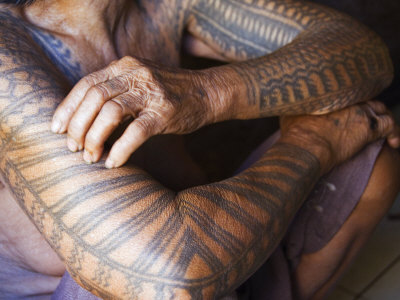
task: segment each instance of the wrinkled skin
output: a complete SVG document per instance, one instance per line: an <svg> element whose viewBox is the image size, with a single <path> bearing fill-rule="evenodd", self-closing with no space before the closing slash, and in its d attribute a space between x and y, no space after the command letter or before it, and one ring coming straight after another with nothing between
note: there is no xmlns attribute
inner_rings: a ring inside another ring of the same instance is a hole
<svg viewBox="0 0 400 300"><path fill-rule="evenodd" d="M317 145L324 145L325 157L328 157L327 163L323 165L325 169L324 173L328 171L335 165L348 159L363 148L365 141L370 142L382 137L388 137L388 140L393 148L399 148L399 136L398 129L390 112L383 103L376 101L369 101L362 104L351 106L345 109L325 115L313 116L301 116L281 117L281 128L283 139L296 140L301 145L313 143Z"/></svg>
<svg viewBox="0 0 400 300"><path fill-rule="evenodd" d="M68 146L71 151L84 150L83 158L90 163L99 161L102 155L105 142L125 118L132 116L133 120L122 135L113 145L106 161L106 167L111 168L120 166L125 163L133 152L152 136L163 133L183 134L192 132L213 121L215 117L212 113L212 105L208 97L204 97L206 93L202 88L206 77L202 72L164 69L147 61L143 61L130 57L126 57L112 63L108 67L84 77L72 90L57 109L53 117L52 130L56 133L63 133L68 132ZM314 126L316 134L321 124L321 120L327 120L336 119L336 128L331 128L332 134L348 134L344 126L349 122L357 127L363 118L384 115L382 122L393 122L388 111L384 105L378 102L370 102L348 111L341 112L339 116L334 113L327 116L317 116L308 120L304 126ZM399 131L398 127L392 124L393 128L388 135L388 143L394 148L399 147L400 141L398 137ZM340 148L330 152L339 157L338 161L343 161L341 156L348 157L350 144L340 143ZM282 130L301 117L283 117ZM371 140L366 135L371 133L361 126L360 133L354 138ZM353 110L358 110L355 115ZM345 120L339 121L338 117Z"/></svg>
<svg viewBox="0 0 400 300"><path fill-rule="evenodd" d="M112 167L122 164L128 154L132 152L142 141L153 134L172 132L189 132L213 120L214 116L207 115L211 111L215 112L214 107L207 107L207 98L208 94L198 89L198 82L205 79L201 76L193 76L196 72L183 73L176 69L166 69L160 66L156 67L145 61L138 61L132 58L126 58L111 65L107 74L102 76L107 80L93 81L93 77L83 86L74 109L67 106L66 113L74 119L76 114L81 108L80 103L87 102L97 105L87 105L91 109L84 111L82 123L78 119L76 131L71 124L64 124L70 136L78 135L70 138L69 146L74 151L82 148L89 149L86 153L86 159L91 162L98 158L102 151L102 143L120 120L129 117L135 118L130 128L137 128L135 135L128 130L124 138L125 142L116 144L121 149L113 150L117 157L111 157L107 166ZM393 129L391 122L384 122L385 114L377 118L372 129L367 114L356 123L348 121L355 120L353 111L346 114L347 109L336 116L352 134L344 135L333 134L337 123L325 117L316 117L317 122L307 121L309 117L305 119L288 119L283 121L283 127L288 129L281 140L287 143L300 145L307 141L304 146L305 150L315 154L320 160L323 172L327 171L332 165L353 154L365 144L375 138L384 136ZM99 44L92 44L92 49L106 49L104 40L101 36L101 26L85 27ZM112 60L116 59L116 52L110 51L99 64L93 63L83 71L87 74L105 66ZM88 136L96 122L100 124L99 130L92 135L94 141L96 133L100 135L100 143L95 142L94 150L90 150L90 146L85 143L90 140ZM332 152L346 144L346 149L341 156L332 156ZM135 51L125 49L124 55L138 55L146 51ZM96 25L94 16L90 15L85 18L80 18L93 23L87 25ZM60 257L69 257L70 253L61 252L69 249L58 249ZM70 10L60 9L53 16L58 16L61 12L70 11L71 17L77 17ZM99 89L90 88L100 82L109 82ZM103 119L99 119L104 108L107 112ZM86 99L85 94L90 91L94 94ZM118 172L118 170L103 170L100 172ZM41 25L56 31L54 26ZM85 50L80 51L74 50L78 53L89 53ZM204 102L198 100L198 96L203 96ZM25 259L28 261L34 257L28 255ZM114 45L115 39L111 39L110 44ZM124 218L124 215L119 215L115 218ZM51 230L47 230L42 233L46 235ZM42 20L52 21L43 16ZM77 45L76 41L72 41L71 45ZM54 131L59 131L56 123ZM32 262L23 265L33 266ZM14 245L14 240L10 240L10 244ZM86 10L95 13L94 9ZM92 40L84 38L85 42ZM75 146L70 140L75 140ZM38 7L38 11L45 11ZM24 113L31 113L28 109ZM61 21L57 24L66 24ZM183 98L182 95L191 95ZM260 115L257 111L256 118ZM49 251L48 247L43 252ZM149 102L150 97L153 103ZM108 85L108 89L103 88ZM248 99L244 99L246 104ZM285 122L289 122L287 127ZM3 224L7 229L7 224ZM94 32L95 27L98 31ZM139 86L142 90L138 91ZM143 201L147 203L152 201Z"/></svg>
<svg viewBox="0 0 400 300"><path fill-rule="evenodd" d="M327 115L286 117L281 118L282 137L280 141L296 145L305 146L312 152L320 157L323 174L328 171L335 165L344 161L356 153L367 143L391 133L396 140L400 136L394 131L394 120L383 104L378 102L369 102L365 104L356 105ZM63 263L57 259L54 253L36 229L32 226L30 231L26 230L15 236L14 223L0 223L0 229L10 240L3 243L7 248L7 255L13 254L11 259L32 270L57 276L61 275L64 270ZM12 215L14 220L18 220L19 224L30 222L15 202L8 197L11 201L0 202L8 209L2 209L8 216ZM376 122L373 128L371 128L371 117L375 118ZM27 240L35 247L26 248ZM45 264L37 262L43 257ZM41 253L40 258L34 253ZM34 248L34 252L30 251Z"/></svg>
<svg viewBox="0 0 400 300"><path fill-rule="evenodd" d="M67 147L73 152L84 149L83 157L86 162L90 163L99 161L103 154L104 144L122 121L128 118L134 118L120 137L113 145L106 161L106 167L110 168L122 166L134 151L138 149L149 138L158 134L183 134L192 132L207 124L212 123L219 119L218 114L222 105L214 102L219 97L208 97L205 87L209 85L210 79L209 73L178 69L172 69L161 66L157 66L152 62L127 56L112 63L102 70L89 74L79 81L60 105L53 116L52 131L56 133L68 133ZM371 102L361 115L374 115L372 107L376 109L377 114L391 114L384 105L377 102ZM388 142L391 147L396 148L400 145L399 135L400 131L398 126L394 126L392 132L388 134ZM293 117L283 117L283 120L293 120ZM346 152L345 147L338 151Z"/></svg>
<svg viewBox="0 0 400 300"><path fill-rule="evenodd" d="M71 151L75 151L85 149L84 158L87 162L97 162L101 157L104 143L123 120L128 117L134 118L119 140L114 143L106 163L107 168L117 167L125 163L131 154L145 141L152 136L162 133L172 133L181 134L193 132L211 121L210 108L204 99L204 93L200 84L201 78L201 72L163 69L147 61L143 61L130 57L126 57L112 63L104 69L93 73L80 80L58 108L54 115L52 130L57 133L68 131L68 146Z"/></svg>

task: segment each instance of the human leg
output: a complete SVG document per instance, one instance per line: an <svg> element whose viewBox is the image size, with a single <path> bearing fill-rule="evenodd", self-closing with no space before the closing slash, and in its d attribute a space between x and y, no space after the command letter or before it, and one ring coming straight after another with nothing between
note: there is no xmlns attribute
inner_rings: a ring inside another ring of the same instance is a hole
<svg viewBox="0 0 400 300"><path fill-rule="evenodd" d="M15 201L8 188L0 182L0 299L22 298L49 295L55 290L65 269L64 265L39 232Z"/></svg>
<svg viewBox="0 0 400 300"><path fill-rule="evenodd" d="M400 183L398 180L400 173L400 160L398 152L386 146L382 150L377 159L366 188L358 204L341 228L328 243L320 250L313 253L308 253L302 255L294 273L295 290L299 299L322 299L334 285L348 267L367 240L376 226L390 207L399 190Z"/></svg>

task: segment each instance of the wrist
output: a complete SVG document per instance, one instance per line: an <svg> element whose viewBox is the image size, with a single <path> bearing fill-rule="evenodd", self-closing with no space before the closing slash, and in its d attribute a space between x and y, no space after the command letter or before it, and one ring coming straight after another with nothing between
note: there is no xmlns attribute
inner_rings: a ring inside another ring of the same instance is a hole
<svg viewBox="0 0 400 300"><path fill-rule="evenodd" d="M299 128L293 128L282 134L282 135L279 141L284 143L293 145L301 148L307 151L313 155L319 161L320 167L320 176L327 174L334 165L334 158L331 145L324 139L312 131L307 131L303 129Z"/></svg>
<svg viewBox="0 0 400 300"><path fill-rule="evenodd" d="M227 66L214 67L209 69L201 70L202 85L207 98L207 105L211 114L212 122L214 123L227 120L236 119L241 119L248 118L242 116L243 112L249 113L249 108L244 108L242 103L246 98L246 90L243 85L243 81L236 71L227 65Z"/></svg>

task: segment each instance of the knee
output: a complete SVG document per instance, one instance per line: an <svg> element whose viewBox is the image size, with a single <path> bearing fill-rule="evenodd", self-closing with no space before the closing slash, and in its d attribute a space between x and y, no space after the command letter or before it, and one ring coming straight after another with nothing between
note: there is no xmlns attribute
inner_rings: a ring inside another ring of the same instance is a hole
<svg viewBox="0 0 400 300"><path fill-rule="evenodd" d="M372 201L371 205L389 208L399 192L400 186L400 156L398 151L389 147L386 144L382 149L377 159L369 181L362 197L366 201Z"/></svg>
<svg viewBox="0 0 400 300"><path fill-rule="evenodd" d="M390 208L398 193L400 188L400 156L397 150L391 148L385 145L382 149L377 159L372 172L370 178L361 198L356 211L359 215L358 224L365 232L366 227L371 227L372 230L375 226L383 217Z"/></svg>
<svg viewBox="0 0 400 300"><path fill-rule="evenodd" d="M391 206L399 191L400 185L400 154L395 150L385 146L381 151L376 161L366 187L356 207L341 228L325 247L316 252L308 254L303 254L295 274L299 295L302 295L304 299L308 299L313 295L312 299L320 299L336 281L344 271L365 243L376 226L385 215Z"/></svg>

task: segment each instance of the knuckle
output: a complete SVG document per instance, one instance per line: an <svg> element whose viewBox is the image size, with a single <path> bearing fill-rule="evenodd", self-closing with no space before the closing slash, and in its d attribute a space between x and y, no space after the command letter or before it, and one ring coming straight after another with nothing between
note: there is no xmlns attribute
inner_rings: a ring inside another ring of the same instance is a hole
<svg viewBox="0 0 400 300"><path fill-rule="evenodd" d="M145 81L142 83L146 83L145 82L153 84L157 82L156 77L157 77L153 69L150 67L146 65L142 64L137 64L141 67L134 73L136 73L138 77L143 79Z"/></svg>
<svg viewBox="0 0 400 300"><path fill-rule="evenodd" d="M93 73L92 73L88 75L87 75L81 79L78 83L78 84L83 86L86 87L90 87L96 84L98 80L98 76L99 77L97 72Z"/></svg>
<svg viewBox="0 0 400 300"><path fill-rule="evenodd" d="M152 69L147 66L143 66L142 69L143 74L144 74L149 78L153 79L154 81L155 77L154 74L152 70Z"/></svg>
<svg viewBox="0 0 400 300"><path fill-rule="evenodd" d="M146 114L135 120L137 126L142 136L148 136L152 134L156 134L155 129L156 125L155 127L154 121L150 116Z"/></svg>
<svg viewBox="0 0 400 300"><path fill-rule="evenodd" d="M126 56L122 57L119 61L119 63L126 65L133 66L131 65L135 65L137 64L137 60L134 58L130 56Z"/></svg>
<svg viewBox="0 0 400 300"><path fill-rule="evenodd" d="M104 101L109 97L109 92L107 88L102 84L97 84L89 89L87 94L87 98L91 100Z"/></svg>
<svg viewBox="0 0 400 300"><path fill-rule="evenodd" d="M137 65L137 61L135 58L128 56L124 56L118 60L113 63L109 65L108 70L113 76L117 76L129 71L134 67Z"/></svg>
<svg viewBox="0 0 400 300"><path fill-rule="evenodd" d="M135 115L138 113L138 109L144 105L143 102L143 97L140 96L140 94L129 91L131 92L120 95L118 97L111 100L108 102L113 102L119 106L123 114L128 114Z"/></svg>
<svg viewBox="0 0 400 300"><path fill-rule="evenodd" d="M384 117L380 117L378 120L378 125L376 129L379 131L379 134L384 134L384 133L392 128L394 124L393 120L389 117L385 116ZM371 129L375 129L373 128L371 127Z"/></svg>
<svg viewBox="0 0 400 300"><path fill-rule="evenodd" d="M141 135L145 136L149 134L151 130L150 129L149 124L146 120L142 119L135 121L137 122L137 126Z"/></svg>
<svg viewBox="0 0 400 300"><path fill-rule="evenodd" d="M117 103L113 101L108 101L103 107L99 116L100 119L103 123L106 122L110 124L110 126L114 127L118 125L123 116L123 110L121 106Z"/></svg>
<svg viewBox="0 0 400 300"><path fill-rule="evenodd" d="M109 115L114 115L118 116L122 115L123 109L120 103L116 101L112 100L110 100L105 103L102 110L104 110Z"/></svg>
<svg viewBox="0 0 400 300"><path fill-rule="evenodd" d="M129 76L125 75L127 74L123 74L115 78L109 82L111 89L118 90L122 90L126 91L127 90L127 86L129 83Z"/></svg>
<svg viewBox="0 0 400 300"><path fill-rule="evenodd" d="M389 116L386 116L386 126L389 128L394 128L395 126L395 122L393 118Z"/></svg>
<svg viewBox="0 0 400 300"><path fill-rule="evenodd" d="M120 61L121 62L128 62L132 60L132 57L128 56L125 56L121 58Z"/></svg>
<svg viewBox="0 0 400 300"><path fill-rule="evenodd" d="M116 78L116 80L114 84L120 88L120 90L122 90L125 92L132 88L133 84L133 83L135 80L135 79L132 73L124 73Z"/></svg>

